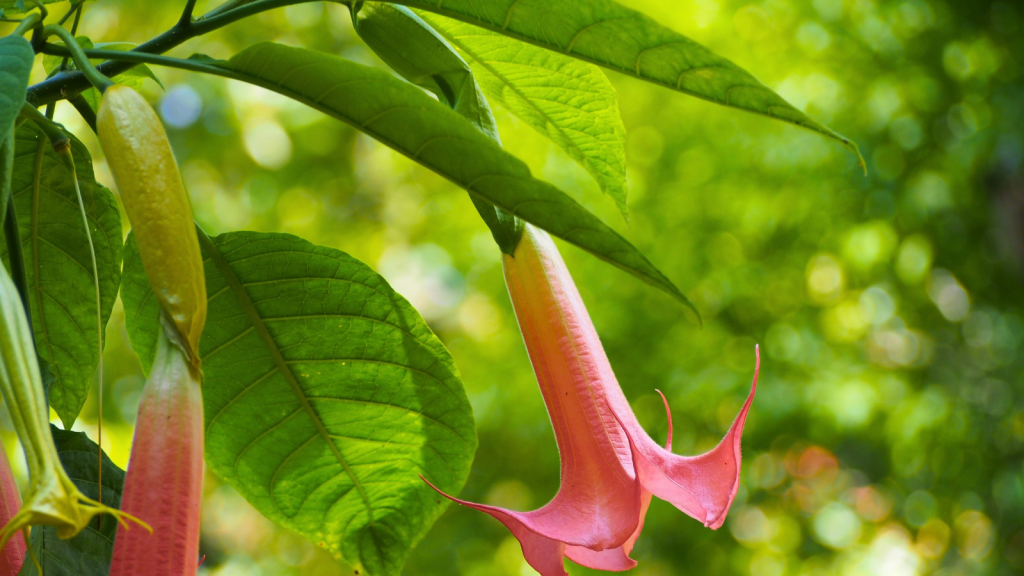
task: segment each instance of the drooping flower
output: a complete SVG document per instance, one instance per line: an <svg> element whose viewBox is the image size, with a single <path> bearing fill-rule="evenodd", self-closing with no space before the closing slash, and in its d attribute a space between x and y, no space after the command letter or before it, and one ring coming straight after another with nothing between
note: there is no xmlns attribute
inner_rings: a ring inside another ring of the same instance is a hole
<svg viewBox="0 0 1024 576"><path fill-rule="evenodd" d="M637 565L628 555L639 535L652 494L667 500L713 529L720 527L738 488L742 428L756 388L757 369L750 395L724 439L716 448L701 456L687 457L671 454L671 417L669 413L669 443L662 449L641 428L618 384L589 315L556 246L546 233L527 224L514 256L503 255L506 281L522 332L554 429L561 459L561 485L553 501L533 512L516 512L452 498L456 502L486 512L505 524L520 541L526 560L544 576L564 576L563 555L580 564L595 569L622 571Z"/></svg>
<svg viewBox="0 0 1024 576"><path fill-rule="evenodd" d="M55 526L58 537L65 539L73 537L86 527L95 515L111 514L127 528L126 519L137 520L129 514L107 507L85 496L72 481L61 464L48 423L49 415L31 334L22 303L14 284L4 267L0 265L0 389L25 453L29 476L29 483L23 496L21 507L13 514L0 531L0 549L16 535L34 525Z"/></svg>

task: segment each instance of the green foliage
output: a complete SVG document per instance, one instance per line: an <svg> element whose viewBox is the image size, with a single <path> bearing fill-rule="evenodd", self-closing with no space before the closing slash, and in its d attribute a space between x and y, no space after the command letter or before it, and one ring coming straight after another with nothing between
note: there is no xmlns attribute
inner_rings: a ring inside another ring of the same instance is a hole
<svg viewBox="0 0 1024 576"><path fill-rule="evenodd" d="M21 37L8 36L0 38L0 134L5 134L12 129L15 120L21 111L34 59L34 53L28 41Z"/></svg>
<svg viewBox="0 0 1024 576"><path fill-rule="evenodd" d="M368 3L352 10L353 24L358 34L379 57L405 79L434 93L440 102L444 103L471 122L479 130L500 145L500 137L494 116L469 66L437 32L415 14L405 7L379 3ZM475 196L470 195L476 209L490 229L493 237L503 253L513 254L522 235L522 222L499 208Z"/></svg>
<svg viewBox="0 0 1024 576"><path fill-rule="evenodd" d="M127 85L135 89L140 89L146 78L151 79L163 88L163 84L148 65L141 64L111 78L115 83ZM85 36L78 36L75 41L84 49L100 49L126 51L136 48L135 44L123 42L115 42L94 44L91 39ZM43 59L43 66L48 75L52 75L58 70L65 59L61 56L45 55ZM83 97L93 110L98 109L101 95L96 88L91 88L81 93ZM68 70L78 69L70 57L66 65ZM96 59L90 59L93 65L99 65L104 60ZM54 42L59 46L63 46L63 42Z"/></svg>
<svg viewBox="0 0 1024 576"><path fill-rule="evenodd" d="M73 424L84 404L98 363L96 328L96 305L91 257L73 182L69 173L42 133L30 122L17 129L12 195L19 218L19 228L27 270L34 337L39 356L49 364L53 379L49 402L68 429ZM95 181L90 155L84 145L72 136L71 147L95 245L100 281L103 325L109 319L120 283L122 240L120 215L115 198L109 190ZM6 261L7 249L5 244L0 251Z"/></svg>
<svg viewBox="0 0 1024 576"><path fill-rule="evenodd" d="M593 65L476 27L422 11L422 16L442 35L470 60L475 74L487 96L500 103L514 115L551 140L584 168L598 183L602 191L613 199L623 215L627 214L625 139L626 133L619 112L616 91L602 71Z"/></svg>
<svg viewBox="0 0 1024 576"><path fill-rule="evenodd" d="M14 123L22 108L35 54L27 40L21 37L6 36L0 39L0 215L6 214L7 202L10 196L10 190L14 151L12 134Z"/></svg>
<svg viewBox="0 0 1024 576"><path fill-rule="evenodd" d="M448 504L420 480L420 475L456 493L466 480L476 443L472 412L453 361L418 313L373 270L342 252L318 246L286 234L232 232L208 241L202 234L210 308L200 347L205 377L203 391L206 420L206 459L211 468L265 515L372 574L399 574L407 555ZM147 283L133 240L126 244L124 299L130 340L145 365L149 365L158 328L158 308Z"/></svg>
<svg viewBox="0 0 1024 576"><path fill-rule="evenodd" d="M235 72L237 76L300 101L346 122L463 187L472 194L565 240L667 292L688 306L692 306L688 299L628 241L555 187L532 177L527 166L508 153L461 116L387 73L326 54L269 43L260 43L246 49L221 66ZM294 74L295 69L302 69L304 74Z"/></svg>
<svg viewBox="0 0 1024 576"><path fill-rule="evenodd" d="M610 0L579 0L572 2L553 2L549 0L448 0L434 4L426 1L404 1L398 3L430 11L488 29L658 84L662 86L721 104L768 116L799 125L839 141L859 155L856 145L798 110L743 69L688 38L658 23L649 17Z"/></svg>
<svg viewBox="0 0 1024 576"><path fill-rule="evenodd" d="M108 574L114 539L118 524L115 518L107 516L95 518L79 535L67 540L59 538L53 526L40 526L33 528L30 543L45 576L104 576ZM95 500L99 496L97 459L99 447L83 433L63 430L51 425L51 430L61 463L71 479L83 494ZM103 453L103 504L119 509L125 473L110 461L107 455ZM31 558L27 558L18 576L38 576L38 572ZM133 529L145 529L135 525Z"/></svg>
<svg viewBox="0 0 1024 576"><path fill-rule="evenodd" d="M24 12L33 7L33 3L31 2L26 3L26 0L0 0L0 11L10 14L18 14ZM66 1L64 0L38 0L43 4L51 4Z"/></svg>
<svg viewBox="0 0 1024 576"><path fill-rule="evenodd" d="M1020 306L1022 141L1022 13L1013 2L922 1L709 3L507 0L416 0L394 4L363 3L349 31L343 6L273 0L228 3L249 10L290 6L195 43L197 50L240 55L226 63L196 57L193 67L276 91L348 123L416 162L374 146L338 123L248 87L161 71L174 88L161 105L199 220L212 229L289 230L375 265L422 312L425 322L368 267L331 249L289 236L242 232L216 238L220 258L206 261L213 312L205 340L209 467L285 530L275 531L211 476L204 539L209 568L283 574L332 572L335 561L289 540L294 530L373 574L396 573L408 555L406 574L520 574L521 554L492 520L458 508L424 536L442 508L413 476L449 474L452 492L465 480L475 438L462 383L474 408L481 446L462 496L521 509L539 507L558 485L558 463L547 418L503 288L498 256L461 192L417 163L468 189L493 230L501 228L494 205L530 208L545 229L589 227L575 242L669 288L667 278L561 189L604 218L616 216L587 192L599 188L625 206L624 156L630 170L630 239L685 287L709 322L699 333L663 297L570 250L565 255L629 400L654 437L666 432L657 386L673 404L676 452L693 455L718 440L748 384L753 344L761 343L765 370L744 439L742 485L725 528L713 534L655 502L636 550L644 571L704 574L885 572L895 557L907 573L1008 574L1024 570L1023 413L1020 403L1024 329ZM182 4L107 0L104 38L144 40L178 19ZM870 152L871 175L854 174L852 159L817 136L669 93L662 87L793 123L856 147L798 110L854 133ZM137 261L127 263L126 312L131 341L148 365L155 307ZM133 413L134 360L117 332L112 338L107 420ZM438 101L394 77L327 54L368 63L367 45L406 81L434 93ZM182 93L196 100L191 121L174 114ZM686 37L694 37L764 78L766 84ZM28 207L18 212L23 229L41 221ZM345 270L349 289L323 286ZM407 333L379 321L396 317L413 327ZM487 97L512 112L494 120ZM262 162L260 148L272 148L284 161ZM44 178L61 174L48 155ZM299 48L251 43L268 37ZM445 400L429 405L417 386ZM591 63L622 73L605 78Z"/></svg>

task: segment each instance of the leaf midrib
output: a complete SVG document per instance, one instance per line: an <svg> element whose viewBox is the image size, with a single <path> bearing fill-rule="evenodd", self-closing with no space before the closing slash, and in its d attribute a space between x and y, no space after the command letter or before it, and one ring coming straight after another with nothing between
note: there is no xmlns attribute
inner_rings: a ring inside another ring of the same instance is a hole
<svg viewBox="0 0 1024 576"><path fill-rule="evenodd" d="M200 243L207 251L211 260L222 274L266 346L280 373L293 390L303 409L311 419L319 435L326 443L362 497L368 516L368 523L371 527L374 523L373 511L366 491L333 441L323 422L309 401L281 353L277 345L237 276L212 240L197 226L197 230Z"/></svg>

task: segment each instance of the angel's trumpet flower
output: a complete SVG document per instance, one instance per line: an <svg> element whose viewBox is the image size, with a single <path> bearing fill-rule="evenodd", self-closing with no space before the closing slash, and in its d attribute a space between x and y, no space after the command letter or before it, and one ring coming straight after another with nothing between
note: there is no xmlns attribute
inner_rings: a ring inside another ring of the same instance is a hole
<svg viewBox="0 0 1024 576"><path fill-rule="evenodd" d="M202 495L203 455L203 407L200 387L182 343L175 344L167 335L177 336L172 327L164 326L160 333L154 362L142 394L134 438L125 480L121 509L147 522L153 527L153 533L119 531L115 539L110 576L182 576L196 573L198 558L200 507Z"/></svg>
<svg viewBox="0 0 1024 576"><path fill-rule="evenodd" d="M8 456L0 445L0 523L6 524L21 509L21 498L17 488ZM8 541L0 553L0 576L13 576L19 573L25 558L27 545L24 539L15 537Z"/></svg>
<svg viewBox="0 0 1024 576"><path fill-rule="evenodd" d="M60 463L56 447L49 429L49 415L31 334L21 301L13 282L4 267L0 265L0 388L25 452L29 476L29 485L24 494L22 505L0 530L0 548L4 547L14 535L32 525L48 525L56 527L57 535L61 538L73 537L86 527L95 515L107 513L114 515L125 527L124 518L134 519L129 515L107 507L83 495L69 477Z"/></svg>
<svg viewBox="0 0 1024 576"><path fill-rule="evenodd" d="M506 282L553 426L561 458L561 487L555 498L540 510L524 513L452 499L492 515L508 527L519 540L528 562L544 576L564 576L563 554L579 564L596 569L624 571L637 564L628 556L640 532L652 493L667 500L712 528L719 528L738 488L740 456L739 441L756 385L756 371L750 395L723 441L709 453L694 457L683 457L670 453L671 421L668 446L664 449L654 443L639 425L615 377L584 304L555 245L546 233L527 224L514 256L503 255Z"/></svg>

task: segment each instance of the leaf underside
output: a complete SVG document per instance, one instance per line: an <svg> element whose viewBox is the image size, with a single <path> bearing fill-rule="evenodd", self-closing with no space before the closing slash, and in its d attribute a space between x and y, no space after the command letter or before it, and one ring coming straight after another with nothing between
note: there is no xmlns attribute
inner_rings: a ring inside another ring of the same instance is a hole
<svg viewBox="0 0 1024 576"><path fill-rule="evenodd" d="M398 574L408 554L446 506L419 478L420 474L457 493L465 481L477 443L472 412L452 358L412 307L370 268L342 252L314 245L288 234L234 232L203 243L210 311L200 345L204 378L203 394L207 426L205 457L209 466L267 517L317 543L364 572L386 575ZM132 236L126 244L123 296L129 339L148 371L156 339L158 306L143 272Z"/></svg>
<svg viewBox="0 0 1024 576"><path fill-rule="evenodd" d="M49 365L53 379L49 400L67 429L71 427L85 402L97 368L96 305L91 254L71 176L42 133L30 122L17 129L12 189L28 276L33 329L38 353ZM90 155L84 145L71 136L72 152L95 247L100 280L102 323L106 325L118 292L121 272L122 232L119 209L112 192L95 181ZM37 158L41 142L44 149L37 188L34 184ZM0 255L7 260L7 245L0 242Z"/></svg>
<svg viewBox="0 0 1024 576"><path fill-rule="evenodd" d="M247 48L227 62L219 63L231 76L277 92L316 108L355 127L464 188L473 195L547 231L663 290L696 311L691 302L627 240L556 187L532 177L527 166L504 150L469 121L413 86L384 71L318 52L270 43L260 43Z"/></svg>
<svg viewBox="0 0 1024 576"><path fill-rule="evenodd" d="M650 17L610 0L575 0L571 1L531 0L440 0L436 1L395 0L400 4L429 11L475 25L703 99L796 124L838 141L855 153L863 166L863 160L855 143L814 120L793 106L742 68L688 38L660 24Z"/></svg>
<svg viewBox="0 0 1024 576"><path fill-rule="evenodd" d="M613 199L622 213L626 215L627 188L626 184L625 131L619 111L616 91L602 71L594 65L461 22L422 11L418 14L465 56L484 92L491 101L497 101L510 112L556 144L593 177L603 192Z"/></svg>

